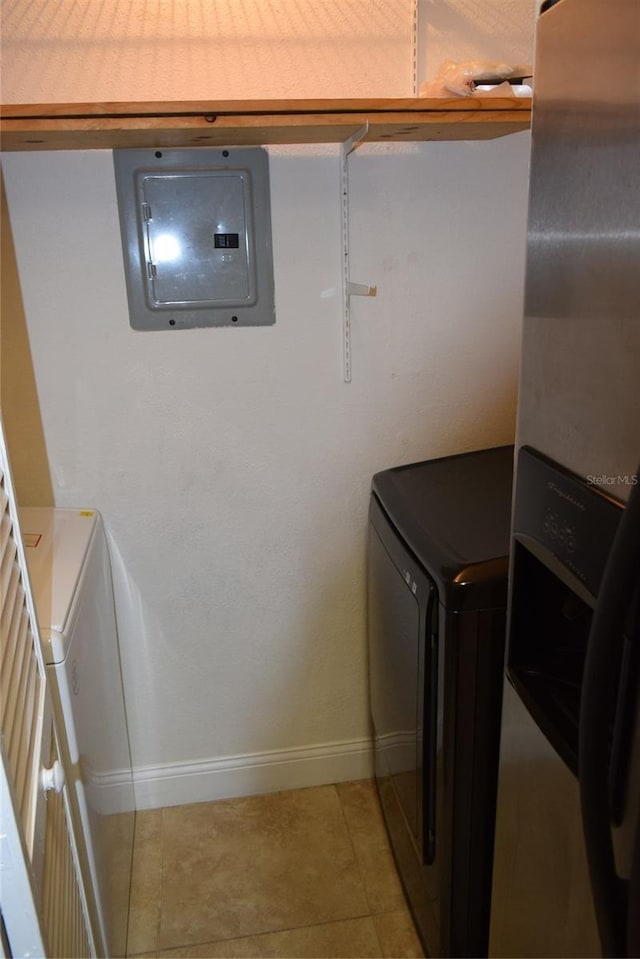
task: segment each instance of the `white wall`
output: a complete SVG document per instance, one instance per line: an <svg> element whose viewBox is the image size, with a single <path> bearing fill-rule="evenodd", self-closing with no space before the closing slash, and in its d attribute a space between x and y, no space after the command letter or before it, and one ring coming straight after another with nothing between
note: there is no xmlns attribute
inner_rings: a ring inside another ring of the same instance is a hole
<svg viewBox="0 0 640 959"><path fill-rule="evenodd" d="M56 504L100 508L111 541L132 743L144 804L195 800L217 795L361 775L369 769L364 567L368 490L372 472L391 465L512 440L523 279L528 133L490 142L363 147L351 158L352 278L378 287L378 297L353 301L353 383L342 383L339 157L337 148L270 148L277 322L269 328L137 333L129 328L111 156L108 152L7 154L3 164Z"/></svg>

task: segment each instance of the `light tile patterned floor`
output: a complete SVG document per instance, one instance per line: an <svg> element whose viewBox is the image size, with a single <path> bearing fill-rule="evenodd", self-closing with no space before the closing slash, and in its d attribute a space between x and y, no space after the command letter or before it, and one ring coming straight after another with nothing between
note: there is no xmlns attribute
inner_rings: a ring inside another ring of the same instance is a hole
<svg viewBox="0 0 640 959"><path fill-rule="evenodd" d="M128 950L130 956L199 957L206 959L245 957L356 959L360 957L418 957L424 956L405 902L390 851L373 781L361 781L217 802L139 812L135 846Z"/></svg>

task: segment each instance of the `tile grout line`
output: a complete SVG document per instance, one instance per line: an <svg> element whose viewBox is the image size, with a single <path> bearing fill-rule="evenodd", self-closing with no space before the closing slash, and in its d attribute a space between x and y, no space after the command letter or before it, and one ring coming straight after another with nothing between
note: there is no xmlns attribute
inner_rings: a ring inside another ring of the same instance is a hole
<svg viewBox="0 0 640 959"><path fill-rule="evenodd" d="M334 785L340 806L343 819L357 866L359 876L369 910L369 916L373 919L374 914L367 887L367 885L363 870L361 859L357 851L346 814L344 804L337 785Z"/></svg>
<svg viewBox="0 0 640 959"><path fill-rule="evenodd" d="M384 951L377 928L376 919L394 912L394 909L384 909L380 911L374 911L369 895L367 883L364 876L361 860L358 854L357 849L352 837L348 819L346 815L345 808L338 786L336 785L343 815L362 881L364 887L365 895L370 911L370 915L376 939L379 946L380 956L384 957ZM402 890L403 900L408 911L412 925L415 931L415 921L407 904L405 899L404 890ZM400 882L397 865L391 849L390 850L393 860L393 867ZM374 781L375 801L379 807L380 803ZM383 823L384 834L388 844L389 840Z"/></svg>
<svg viewBox="0 0 640 959"><path fill-rule="evenodd" d="M180 944L162 946L162 916L164 900L163 888L165 884L164 825L166 806L161 809L161 888L156 943L156 956L161 956L174 950L230 942L247 938L266 936L306 929L311 929L334 923L348 922L354 920L370 919L380 957L382 954L364 879L362 866L355 848L351 832L346 818L343 804L336 784L327 784L326 788L331 789L337 802L349 845L357 871L366 911L339 919L329 918L323 921L258 931L228 938L207 939L197 943L191 941ZM225 801L232 803L233 799Z"/></svg>
<svg viewBox="0 0 640 959"><path fill-rule="evenodd" d="M258 933L252 933L228 938L208 940L201 942L188 942L157 950L158 956L180 949L200 948L209 945L216 945L241 941L245 939L255 939L284 933L317 928L329 925L336 925L364 919L371 919L375 931L374 917L369 912L359 915L336 920L330 919L320 922L296 926L285 927ZM375 932L376 940L379 944L377 932ZM130 959L137 959L133 955Z"/></svg>
<svg viewBox="0 0 640 959"><path fill-rule="evenodd" d="M162 807L148 810L137 810L136 827L132 860L132 884L129 897L129 924L126 955L127 959L136 959L157 954L159 944L158 937L161 907L162 832ZM136 931L138 938L141 928L139 923L132 925L132 906L134 902L134 876L138 882L143 874L147 881L151 875L151 889L152 923L144 921L144 926L149 930L153 923L154 944L148 942L146 934L142 936L143 943L136 942L137 948L135 952L130 950L130 942L132 929ZM141 833L145 831L140 824L139 816L148 814L158 817L157 841L153 844L156 828L152 829L151 837L141 838ZM151 848L154 865L150 873L146 865L147 855L143 853L143 847L146 852Z"/></svg>
<svg viewBox="0 0 640 959"><path fill-rule="evenodd" d="M163 946L162 941L164 899L168 878L165 834L167 826L166 820L169 807L161 807L160 812L160 828L159 843L160 849L158 899L157 904L154 956L165 956L175 950L203 947L233 942L248 938L256 938L307 929L321 928L326 925L366 919L370 920L373 934L379 956L383 956L384 952L375 919L378 914L374 910L368 889L363 860L359 854L357 845L347 815L347 809L338 784L333 783L330 787L339 805L341 819L347 835L349 845L363 896L363 904L366 910L340 919L328 918L324 921L307 923L237 935L226 938L207 938L198 942L173 943Z"/></svg>
<svg viewBox="0 0 640 959"><path fill-rule="evenodd" d="M373 931L378 947L380 957L383 957L383 951L379 936L369 895L361 861L357 851L346 814L344 803L338 785L334 784L343 819L357 866L361 884L363 888L366 903L369 909L368 917L370 918Z"/></svg>

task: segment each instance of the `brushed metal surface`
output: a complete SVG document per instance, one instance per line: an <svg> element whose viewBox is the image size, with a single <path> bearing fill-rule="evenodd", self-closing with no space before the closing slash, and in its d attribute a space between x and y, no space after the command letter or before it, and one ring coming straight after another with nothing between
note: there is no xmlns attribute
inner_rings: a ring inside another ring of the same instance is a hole
<svg viewBox="0 0 640 959"><path fill-rule="evenodd" d="M510 685L505 683L494 863L492 908L489 953L493 957L593 957L601 955L589 882L580 815L580 805L577 779L558 757Z"/></svg>
<svg viewBox="0 0 640 959"><path fill-rule="evenodd" d="M536 53L523 349L516 446L528 444L623 502L627 500L640 462L640 90L640 4L634 0L560 0L538 20ZM490 945L490 956L596 956L601 954L586 863L577 779L553 750L507 681L502 724Z"/></svg>
<svg viewBox="0 0 640 959"><path fill-rule="evenodd" d="M583 477L592 476L613 495L626 502L640 458L640 168L640 5L634 0L562 0L539 19L537 39L522 374L518 424L518 446L527 443Z"/></svg>

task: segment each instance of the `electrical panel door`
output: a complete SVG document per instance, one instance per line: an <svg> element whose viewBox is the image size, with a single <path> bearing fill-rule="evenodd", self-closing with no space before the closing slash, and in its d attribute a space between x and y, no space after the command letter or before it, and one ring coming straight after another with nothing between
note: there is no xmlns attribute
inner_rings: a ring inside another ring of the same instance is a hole
<svg viewBox="0 0 640 959"><path fill-rule="evenodd" d="M259 148L233 149L218 150L114 150L114 157L131 326L140 330L151 330L229 325L266 325L274 323L274 304L268 161L267 151Z"/></svg>

